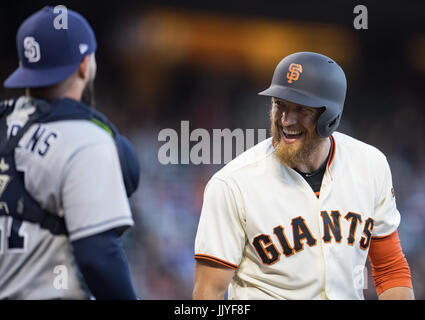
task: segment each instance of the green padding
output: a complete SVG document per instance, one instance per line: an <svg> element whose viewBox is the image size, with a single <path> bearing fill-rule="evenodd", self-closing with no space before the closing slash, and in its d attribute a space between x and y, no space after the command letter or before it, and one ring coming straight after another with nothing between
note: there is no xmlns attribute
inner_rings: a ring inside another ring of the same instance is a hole
<svg viewBox="0 0 425 320"><path fill-rule="evenodd" d="M97 119L93 118L90 120L93 122L103 129L111 135L113 135L113 133L111 129L105 124Z"/></svg>

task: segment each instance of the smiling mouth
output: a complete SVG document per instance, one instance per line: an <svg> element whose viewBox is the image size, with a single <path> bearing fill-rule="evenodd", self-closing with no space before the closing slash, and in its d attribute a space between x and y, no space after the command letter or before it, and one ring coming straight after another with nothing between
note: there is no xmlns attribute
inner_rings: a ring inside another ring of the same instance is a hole
<svg viewBox="0 0 425 320"><path fill-rule="evenodd" d="M303 134L303 132L299 130L290 130L285 128L281 128L281 133L284 140L289 143L294 142L299 139L300 139Z"/></svg>

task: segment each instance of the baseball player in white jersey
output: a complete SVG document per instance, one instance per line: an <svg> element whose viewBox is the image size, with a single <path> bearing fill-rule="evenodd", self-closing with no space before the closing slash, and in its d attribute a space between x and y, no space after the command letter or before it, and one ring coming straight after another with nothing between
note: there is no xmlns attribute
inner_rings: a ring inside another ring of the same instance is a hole
<svg viewBox="0 0 425 320"><path fill-rule="evenodd" d="M275 70L271 86L259 94L272 97L271 120L272 137L247 150L215 174L206 186L202 210L195 242L195 256L196 262L193 299L219 299L224 297L227 289L229 299L363 299L364 269L368 256L372 266L372 272L379 299L414 299L409 267L402 251L397 233L400 217L396 204L390 169L385 156L377 148L335 131L341 118L346 92L346 79L343 71L332 59L316 53L300 52L288 56L281 61Z"/></svg>
<svg viewBox="0 0 425 320"><path fill-rule="evenodd" d="M132 170L126 158L126 144L111 123L103 116L80 101L84 90L95 77L96 68L94 56L96 41L92 29L84 18L73 10L68 10L68 30L56 29L53 24L56 15L52 7L45 7L24 21L17 34L17 45L21 66L4 82L7 88L27 88L26 96L6 101L0 105L0 132L2 136L0 159L0 299L87 299L93 297L97 299L136 299L125 255L118 240L123 231L134 224L127 196L137 188L138 174L134 177L127 177Z"/></svg>

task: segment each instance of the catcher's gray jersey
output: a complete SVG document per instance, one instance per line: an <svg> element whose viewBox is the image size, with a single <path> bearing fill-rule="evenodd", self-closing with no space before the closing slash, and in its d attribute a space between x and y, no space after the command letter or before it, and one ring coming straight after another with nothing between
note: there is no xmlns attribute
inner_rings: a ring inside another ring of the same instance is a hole
<svg viewBox="0 0 425 320"><path fill-rule="evenodd" d="M22 138L15 152L16 165L18 170L23 172L26 189L42 208L64 217L70 236L54 236L48 230L40 228L38 224L27 222L17 223L12 217L0 216L0 299L82 299L89 298L89 293L80 275L72 253L72 247L70 242L114 228L125 228L134 225L121 173L119 158L113 138L105 131L94 123L82 120L71 120L32 125ZM24 124L34 109L30 104L17 104L14 111L7 117L8 135L14 135ZM20 240L11 242L12 238Z"/></svg>

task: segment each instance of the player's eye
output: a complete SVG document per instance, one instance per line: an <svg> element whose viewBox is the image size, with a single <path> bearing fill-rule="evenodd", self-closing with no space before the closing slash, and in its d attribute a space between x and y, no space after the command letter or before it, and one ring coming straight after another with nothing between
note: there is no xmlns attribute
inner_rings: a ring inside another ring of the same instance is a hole
<svg viewBox="0 0 425 320"><path fill-rule="evenodd" d="M301 108L299 111L305 114L313 114L314 112L314 110L310 108L302 107Z"/></svg>
<svg viewBox="0 0 425 320"><path fill-rule="evenodd" d="M274 102L275 106L279 108L279 110L283 111L286 106L286 104L282 101L276 101Z"/></svg>

